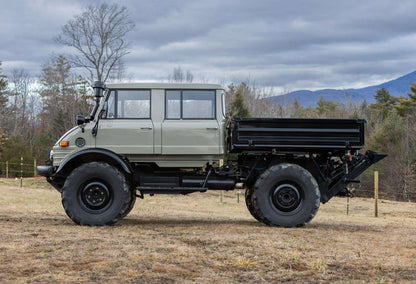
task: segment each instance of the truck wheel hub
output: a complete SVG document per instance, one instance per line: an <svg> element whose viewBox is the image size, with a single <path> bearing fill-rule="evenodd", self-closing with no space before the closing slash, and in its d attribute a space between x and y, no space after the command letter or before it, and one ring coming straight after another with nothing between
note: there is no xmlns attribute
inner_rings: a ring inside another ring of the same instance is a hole
<svg viewBox="0 0 416 284"><path fill-rule="evenodd" d="M81 194L81 199L85 206L89 208L90 209L96 210L104 208L108 203L110 199L110 192L107 186L104 184L100 182L93 182L88 184L82 189Z"/></svg>
<svg viewBox="0 0 416 284"><path fill-rule="evenodd" d="M273 191L272 192L272 200L275 207L279 210L285 212L290 212L296 209L299 205L301 200L301 196L299 191L297 187L291 184L281 184Z"/></svg>

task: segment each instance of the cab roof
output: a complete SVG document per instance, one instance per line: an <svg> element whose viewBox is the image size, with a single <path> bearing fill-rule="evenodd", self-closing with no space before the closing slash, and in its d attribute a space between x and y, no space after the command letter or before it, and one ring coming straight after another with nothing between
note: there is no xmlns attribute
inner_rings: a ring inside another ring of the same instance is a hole
<svg viewBox="0 0 416 284"><path fill-rule="evenodd" d="M219 90L223 89L221 85L217 84L211 84L189 83L117 83L115 84L106 84L106 88L109 89L214 89Z"/></svg>

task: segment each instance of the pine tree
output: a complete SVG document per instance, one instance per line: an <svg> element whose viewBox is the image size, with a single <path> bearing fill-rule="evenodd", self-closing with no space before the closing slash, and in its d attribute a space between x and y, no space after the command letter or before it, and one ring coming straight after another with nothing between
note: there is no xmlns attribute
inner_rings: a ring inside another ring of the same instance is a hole
<svg viewBox="0 0 416 284"><path fill-rule="evenodd" d="M416 101L415 101L412 99L406 98L402 96L401 96L397 98L396 97L397 104L394 105L394 108L398 115L404 117L411 114L415 111L416 105Z"/></svg>
<svg viewBox="0 0 416 284"><path fill-rule="evenodd" d="M391 96L389 92L383 87L382 89L376 91L375 98L376 99L376 103L370 105L370 109L374 111L378 115L379 115L383 122L385 120L389 113L390 112L394 110L394 107L397 103L397 98Z"/></svg>
<svg viewBox="0 0 416 284"><path fill-rule="evenodd" d="M388 91L383 87L382 89L376 91L376 93L375 98L377 103L385 103L387 104L392 102L392 97Z"/></svg>
<svg viewBox="0 0 416 284"><path fill-rule="evenodd" d="M416 86L413 82L410 86L410 88L412 92L407 92L408 98L401 96L397 99L397 103L399 104L394 105L394 108L399 115L403 117L412 114L414 114L416 110Z"/></svg>
<svg viewBox="0 0 416 284"><path fill-rule="evenodd" d="M410 86L410 90L413 92L409 93L409 91L407 94L412 101L416 102L416 84L414 83L413 82Z"/></svg>
<svg viewBox="0 0 416 284"><path fill-rule="evenodd" d="M230 115L232 117L238 117L242 118L251 116L249 111L245 104L243 94L244 83L242 83L237 89L235 93L235 97L233 103L232 101Z"/></svg>
<svg viewBox="0 0 416 284"><path fill-rule="evenodd" d="M324 99L322 95L317 103L316 111L317 111L319 117L331 117L336 116L336 112L338 107L338 104L333 102L334 101L326 100Z"/></svg>

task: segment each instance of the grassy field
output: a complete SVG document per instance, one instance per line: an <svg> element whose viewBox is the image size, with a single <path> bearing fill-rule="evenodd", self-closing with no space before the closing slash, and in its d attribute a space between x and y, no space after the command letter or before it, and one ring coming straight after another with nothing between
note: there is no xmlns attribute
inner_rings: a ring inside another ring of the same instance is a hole
<svg viewBox="0 0 416 284"><path fill-rule="evenodd" d="M361 283L416 282L416 204L385 201L380 202L380 218L373 217L374 200L355 198L351 200L350 215L346 216L346 199L337 197L321 207L315 219L305 228L278 228L268 227L254 220L249 214L241 197L239 205L233 192L225 194L224 203L219 202L218 193L197 193L186 196L146 196L144 200L138 199L132 213L113 227L83 227L75 225L65 214L60 202L60 194L46 185L42 179L24 179L24 189L17 187L19 181L1 179L0 187L0 281L5 282L100 282L133 282L183 283L202 282L228 283L245 282L357 282Z"/></svg>

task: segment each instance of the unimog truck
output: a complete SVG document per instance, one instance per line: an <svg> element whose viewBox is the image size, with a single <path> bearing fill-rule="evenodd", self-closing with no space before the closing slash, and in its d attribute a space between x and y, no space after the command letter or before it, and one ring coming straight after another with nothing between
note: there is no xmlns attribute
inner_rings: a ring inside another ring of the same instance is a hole
<svg viewBox="0 0 416 284"><path fill-rule="evenodd" d="M132 210L137 197L158 194L187 194L212 190L234 190L237 186L245 189L245 199L248 210L255 219L268 225L289 227L306 225L315 216L320 205L346 189L348 184L358 182L356 178L370 166L387 155L368 151L363 154L365 120L356 119L320 119L236 118L226 119L224 94L220 85L210 84L176 84L170 83L104 84L96 81L93 86L95 98L94 108L88 117L77 116L77 125L62 136L53 147L48 165L37 167L38 174L46 177L48 182L61 193L63 206L68 216L77 224L95 226L112 224L123 218Z"/></svg>

